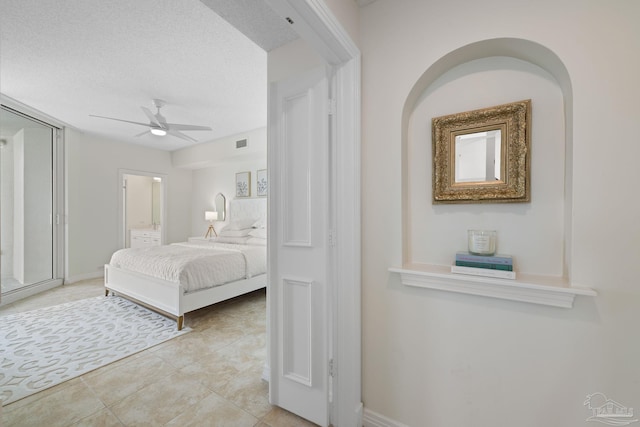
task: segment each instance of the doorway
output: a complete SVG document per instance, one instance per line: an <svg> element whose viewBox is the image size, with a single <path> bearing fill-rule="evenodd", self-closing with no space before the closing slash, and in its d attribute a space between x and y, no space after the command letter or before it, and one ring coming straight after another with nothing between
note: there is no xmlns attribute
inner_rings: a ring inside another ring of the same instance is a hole
<svg viewBox="0 0 640 427"><path fill-rule="evenodd" d="M61 214L58 208L62 168L60 167L61 149L58 139L59 128L2 104L0 112L0 195L0 278L2 303L8 303L61 284L62 267L61 261L63 251L59 250L62 234L58 229L61 222Z"/></svg>
<svg viewBox="0 0 640 427"><path fill-rule="evenodd" d="M163 222L165 217L165 191L167 178L165 174L126 170L119 170L119 177L120 194L119 221L120 236L119 240L120 248L151 246L159 246L165 242Z"/></svg>

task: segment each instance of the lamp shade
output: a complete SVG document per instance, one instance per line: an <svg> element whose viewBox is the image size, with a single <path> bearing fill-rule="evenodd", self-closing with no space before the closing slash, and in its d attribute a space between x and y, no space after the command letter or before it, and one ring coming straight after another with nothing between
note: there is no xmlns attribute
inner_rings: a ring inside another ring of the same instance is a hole
<svg viewBox="0 0 640 427"><path fill-rule="evenodd" d="M205 220L210 221L216 221L218 218L218 212L216 211L205 211Z"/></svg>

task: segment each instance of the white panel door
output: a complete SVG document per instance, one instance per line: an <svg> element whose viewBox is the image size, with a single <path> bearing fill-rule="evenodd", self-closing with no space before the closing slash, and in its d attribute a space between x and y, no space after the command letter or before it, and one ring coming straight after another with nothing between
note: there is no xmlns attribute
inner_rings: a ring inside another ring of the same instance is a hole
<svg viewBox="0 0 640 427"><path fill-rule="evenodd" d="M327 426L329 422L329 351L328 280L331 270L329 252L329 186L328 85L325 69L273 84L270 89L270 126L268 168L270 189L269 218L271 230L278 232L270 234L269 248L270 270L269 275L270 357L270 399L272 403L299 415L321 426Z"/></svg>

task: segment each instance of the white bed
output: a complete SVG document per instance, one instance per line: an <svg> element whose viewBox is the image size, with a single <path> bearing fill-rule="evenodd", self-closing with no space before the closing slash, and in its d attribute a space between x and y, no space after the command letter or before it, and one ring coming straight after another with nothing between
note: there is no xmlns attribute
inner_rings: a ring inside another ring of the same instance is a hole
<svg viewBox="0 0 640 427"><path fill-rule="evenodd" d="M182 329L185 313L259 289L266 287L266 248L244 245L219 244L212 241L198 244L183 243L152 248L130 249L116 252L110 264L105 265L105 292L124 296L168 316L176 318L178 329ZM229 217L230 221L234 221L252 218L264 221L266 217L266 199L237 199L230 202ZM247 264L239 262L243 257ZM184 270L188 265L192 270Z"/></svg>

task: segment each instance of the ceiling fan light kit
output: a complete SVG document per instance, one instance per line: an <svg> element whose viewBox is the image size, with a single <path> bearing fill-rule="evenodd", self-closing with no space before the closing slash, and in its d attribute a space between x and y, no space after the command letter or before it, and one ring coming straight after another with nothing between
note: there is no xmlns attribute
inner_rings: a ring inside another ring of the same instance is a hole
<svg viewBox="0 0 640 427"><path fill-rule="evenodd" d="M194 125L168 123L165 118L161 114L159 109L167 103L159 99L152 99L152 105L158 110L154 115L146 106L141 108L149 120L149 123L136 122L122 119L95 115L89 115L95 117L145 126L150 129L135 136L138 137L150 133L157 136L164 136L168 134L191 142L198 142L197 140L181 132L182 131L212 131L211 127Z"/></svg>

